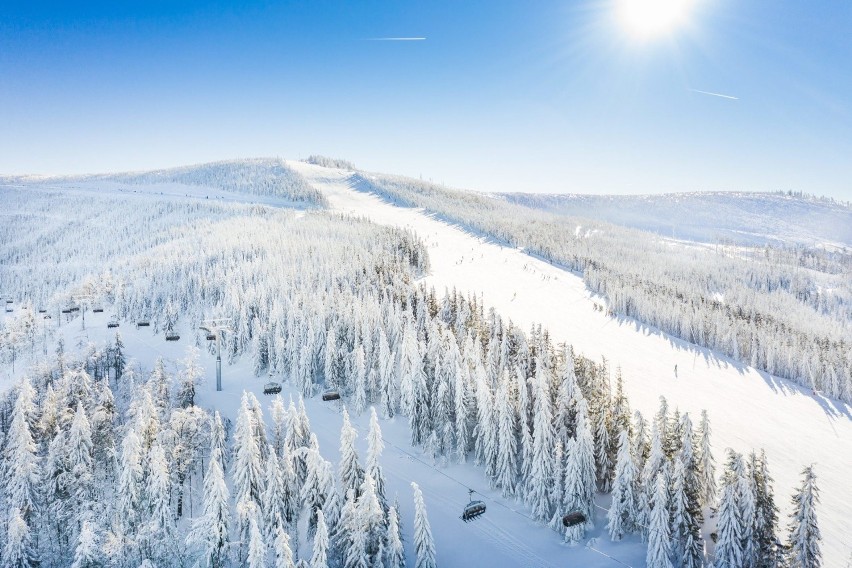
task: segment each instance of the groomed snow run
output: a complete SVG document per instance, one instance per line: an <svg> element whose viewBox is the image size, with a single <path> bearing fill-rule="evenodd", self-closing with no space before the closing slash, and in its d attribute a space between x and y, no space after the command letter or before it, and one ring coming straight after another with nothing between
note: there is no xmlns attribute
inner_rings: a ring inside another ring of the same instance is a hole
<svg viewBox="0 0 852 568"><path fill-rule="evenodd" d="M607 357L612 371L620 365L632 406L649 416L657 410L661 394L667 398L669 406L691 414L695 422L702 409L709 411L718 473L724 460L725 447L744 453L764 447L774 482L776 501L781 510L779 526L785 533L791 497L804 465L815 464L821 496L818 518L823 539L822 546L825 567L841 567L850 558L852 527L852 407L824 397L785 380L758 371L708 349L700 348L627 318L614 318L592 308L603 300L592 295L579 276L518 250L472 233L413 208L400 207L356 188L349 172L292 161L287 163L327 196L334 209L384 224L411 228L429 246L431 273L425 281L442 293L445 287L482 295L485 304L524 328L538 322L548 329L554 342L566 341L589 358Z"/></svg>

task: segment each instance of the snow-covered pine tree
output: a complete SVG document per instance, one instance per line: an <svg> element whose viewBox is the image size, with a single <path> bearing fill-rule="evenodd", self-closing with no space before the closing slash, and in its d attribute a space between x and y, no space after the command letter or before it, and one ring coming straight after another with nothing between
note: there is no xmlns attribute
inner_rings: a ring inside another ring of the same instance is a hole
<svg viewBox="0 0 852 568"><path fill-rule="evenodd" d="M312 555L310 564L312 568L328 568L328 559L329 535L323 512L322 510L317 510L317 526L314 538Z"/></svg>
<svg viewBox="0 0 852 568"><path fill-rule="evenodd" d="M122 532L127 535L133 535L139 530L140 514L143 497L143 476L141 442L135 431L132 427L126 434L122 442L122 450L116 508L116 521L122 528Z"/></svg>
<svg viewBox="0 0 852 568"><path fill-rule="evenodd" d="M658 425L660 420L655 420L652 428L651 445L650 451L641 474L641 483L644 488L644 494L639 496L638 523L642 528L643 540L647 540L651 518L650 514L653 506L654 493L656 489L656 479L667 463L663 447L662 434Z"/></svg>
<svg viewBox="0 0 852 568"><path fill-rule="evenodd" d="M405 554L402 539L398 515L396 506L390 506L388 513L388 521L386 537L386 555L384 564L386 568L405 568Z"/></svg>
<svg viewBox="0 0 852 568"><path fill-rule="evenodd" d="M293 559L293 553L290 544L290 536L283 526L283 521L276 523L273 548L275 557L274 562L274 568L296 568ZM325 567L324 564L311 565L311 568Z"/></svg>
<svg viewBox="0 0 852 568"><path fill-rule="evenodd" d="M371 406L370 426L367 439L368 446L365 473L373 479L375 487L375 492L380 503L383 511L387 510L387 501L385 493L385 483L384 474L380 463L380 459L384 448L384 444L377 414L375 408Z"/></svg>
<svg viewBox="0 0 852 568"><path fill-rule="evenodd" d="M577 404L576 427L575 438L569 441L569 446L566 450L567 457L566 461L563 509L567 511L580 511L586 518L586 523L565 529L565 538L567 542L575 543L582 539L586 531L594 527L594 502L595 482L594 443L588 420L587 404L584 398L580 398Z"/></svg>
<svg viewBox="0 0 852 568"><path fill-rule="evenodd" d="M187 538L187 544L194 546L198 549L201 564L211 568L225 568L228 558L230 512L229 511L229 492L224 478L224 474L220 461L220 451L214 440L207 471L204 478L203 495L203 515L194 520L191 531Z"/></svg>
<svg viewBox="0 0 852 568"><path fill-rule="evenodd" d="M349 420L348 412L344 406L343 413L343 422L340 437L340 460L338 472L338 476L342 487L345 492L351 489L355 491L356 499L360 494L360 487L363 482L364 472L359 463L357 452L354 443L357 435Z"/></svg>
<svg viewBox="0 0 852 568"><path fill-rule="evenodd" d="M70 568L100 568L104 565L97 531L97 527L94 523L87 520L82 523L77 542L74 554L74 559Z"/></svg>
<svg viewBox="0 0 852 568"><path fill-rule="evenodd" d="M532 461L527 487L526 502L530 507L533 518L545 522L549 521L553 514L552 480L554 473L553 453L554 439L552 425L552 415L551 400L548 393L549 381L546 370L539 359L536 367L534 408L533 417L533 446Z"/></svg>
<svg viewBox="0 0 852 568"><path fill-rule="evenodd" d="M793 510L790 516L788 543L789 551L787 561L790 568L820 568L822 564L822 556L820 548L821 536L816 515L816 507L819 502L819 492L816 481L813 464L804 469L802 473L803 479L801 485L792 498Z"/></svg>
<svg viewBox="0 0 852 568"><path fill-rule="evenodd" d="M146 489L147 499L150 508L142 530L148 558L155 559L161 562L173 562L177 556L177 549L175 541L175 534L176 530L170 505L171 497L171 480L168 463L160 443L156 442L150 452L148 462L149 470Z"/></svg>
<svg viewBox="0 0 852 568"><path fill-rule="evenodd" d="M518 436L515 411L509 393L510 383L508 371L504 369L501 381L499 383L492 413L496 413L497 445L497 453L495 477L496 486L501 488L504 498L515 494L518 472L518 461L517 440Z"/></svg>
<svg viewBox="0 0 852 568"><path fill-rule="evenodd" d="M765 452L761 451L759 456L752 452L749 459L749 473L752 490L756 500L754 536L758 544L758 556L756 564L756 568L773 568L779 564L781 560L777 544L778 509L774 501L773 480L769 473Z"/></svg>
<svg viewBox="0 0 852 568"><path fill-rule="evenodd" d="M681 562L685 568L700 568L703 564L703 543L701 537L701 528L703 517L700 501L700 481L693 449L693 433L691 419L687 413L680 418L680 428L681 442L677 453L674 458L674 465L672 500L672 529L671 533L673 557L676 563Z"/></svg>
<svg viewBox="0 0 852 568"><path fill-rule="evenodd" d="M12 418L6 438L4 474L6 478L5 482L6 504L9 508L17 510L27 525L31 522L37 501L37 489L39 484L40 470L37 453L38 447L32 436L31 421L36 415L35 394L29 379L25 378L20 385L12 414Z"/></svg>
<svg viewBox="0 0 852 568"><path fill-rule="evenodd" d="M668 491L666 480L663 475L657 475L655 481L655 488L652 501L652 509L649 529L646 562L648 568L673 568L670 558L671 550L671 544L669 528L669 514Z"/></svg>
<svg viewBox="0 0 852 568"><path fill-rule="evenodd" d="M0 566L12 568L36 568L40 564L36 555L35 548L31 540L31 530L17 507L11 509L8 519L5 542L0 559Z"/></svg>
<svg viewBox="0 0 852 568"><path fill-rule="evenodd" d="M631 451L631 446L628 429L623 429L619 436L619 445L616 463L614 485L613 485L611 506L607 514L608 518L607 528L613 541L620 541L624 534L636 531L637 503L637 497L635 492L637 473Z"/></svg>
<svg viewBox="0 0 852 568"><path fill-rule="evenodd" d="M256 515L249 519L247 564L248 568L265 568L266 562L267 546L257 522Z"/></svg>
<svg viewBox="0 0 852 568"><path fill-rule="evenodd" d="M244 391L234 430L233 465L233 478L234 496L237 503L244 501L252 501L259 507L263 488L263 466L261 453L255 433L254 418L249 400L248 393Z"/></svg>
<svg viewBox="0 0 852 568"><path fill-rule="evenodd" d="M721 495L719 504L717 522L717 536L714 568L741 568L745 563L743 545L743 541L750 532L751 527L745 526L740 501L744 497L739 494L740 485L739 481L743 473L742 456L729 449L725 470L722 479Z"/></svg>
<svg viewBox="0 0 852 568"><path fill-rule="evenodd" d="M715 474L715 461L712 454L711 447L711 429L708 414L706 410L702 410L698 431L699 442L696 454L698 477L699 475L699 502L702 508L706 507L716 501L717 492Z"/></svg>
<svg viewBox="0 0 852 568"><path fill-rule="evenodd" d="M435 546L430 526L422 493L418 485L414 482L411 483L414 494L415 515L414 520L414 540L416 555L416 559L415 568L436 568L436 555Z"/></svg>

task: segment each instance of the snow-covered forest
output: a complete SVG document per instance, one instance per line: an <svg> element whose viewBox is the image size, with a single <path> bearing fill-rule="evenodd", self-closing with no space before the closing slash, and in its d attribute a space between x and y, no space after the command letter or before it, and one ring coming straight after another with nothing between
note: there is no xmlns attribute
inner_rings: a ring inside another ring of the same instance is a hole
<svg viewBox="0 0 852 568"><path fill-rule="evenodd" d="M663 398L653 417L632 411L619 371L594 353L579 353L538 325L524 331L468 291L441 294L417 282L431 267L424 243L416 233L337 213L208 200L206 196L158 195L162 183L188 184L188 180L160 172L123 180L139 193L122 188L99 192L28 185L1 189L13 217L1 227L0 274L3 298L15 299L0 326L3 364L29 363L24 380L7 391L0 404L3 484L0 564L15 566L164 566L168 565L251 566L435 566L437 555L453 566L451 553L436 548L427 514L429 499L413 486L414 519L401 518L402 505L384 490L382 424L407 423L409 448L432 465L418 470L425 477L449 465L468 463L528 520L568 544L586 543L591 555L607 556L586 539L596 529L612 542L642 540L647 566L818 566L819 532L816 522L818 467L806 467L789 524L779 519L775 495L792 493L793 487L773 488L769 462L758 448L748 455L713 450L710 416L680 412ZM218 414L214 403L195 398L202 381L198 352L191 348L173 373L159 359L136 364L117 334L104 343L88 343L76 355L60 341L61 327L78 326L96 308L105 310L122 331L145 320L154 333L179 331L183 342L213 351L200 327L210 317L229 322L222 339L225 364L249 361L255 377L242 377L245 390L232 424ZM330 389L341 394L344 406L338 463L323 457L303 403ZM244 165L228 166L196 167L190 184L205 187L206 180L243 178ZM284 381L296 396L292 403L276 396L265 408L253 393L267 380ZM359 455L348 416L370 416L366 455ZM285 184L308 185L284 165ZM626 244L607 256L626 265ZM567 514L579 513L581 522L565 527ZM597 254L597 245L584 244L585 255ZM275 195L291 205L294 195ZM844 332L840 319L829 329ZM575 242L597 242L594 234Z"/></svg>
<svg viewBox="0 0 852 568"><path fill-rule="evenodd" d="M707 247L683 246L652 234L597 221L572 218L532 209L477 193L454 190L431 183L395 176L358 174L358 186L396 202L420 207L583 274L587 286L604 297L612 313L630 317L696 344L709 347L748 364L848 402L852 400L852 260L848 253L795 249L723 247L721 253Z"/></svg>

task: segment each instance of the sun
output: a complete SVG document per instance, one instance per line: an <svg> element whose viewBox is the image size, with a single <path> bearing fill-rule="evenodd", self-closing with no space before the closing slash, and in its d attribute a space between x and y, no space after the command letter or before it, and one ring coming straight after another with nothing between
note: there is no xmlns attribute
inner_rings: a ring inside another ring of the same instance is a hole
<svg viewBox="0 0 852 568"><path fill-rule="evenodd" d="M617 0L617 8L618 16L623 26L634 36L645 39L669 33L677 29L686 18L695 0Z"/></svg>

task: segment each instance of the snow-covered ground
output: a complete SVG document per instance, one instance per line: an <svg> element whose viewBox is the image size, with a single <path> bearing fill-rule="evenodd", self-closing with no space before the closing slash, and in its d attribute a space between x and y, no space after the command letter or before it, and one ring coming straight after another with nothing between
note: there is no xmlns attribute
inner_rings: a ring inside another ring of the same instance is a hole
<svg viewBox="0 0 852 568"><path fill-rule="evenodd" d="M789 500L804 465L815 463L822 501L818 512L826 566L841 566L850 557L852 518L852 408L722 356L638 324L635 320L611 318L592 307L603 300L591 296L580 277L520 251L477 236L416 209L398 207L354 188L347 172L296 162L287 163L327 195L333 208L378 222L411 228L424 239L429 248L432 271L426 281L440 291L446 287L481 294L486 303L527 330L533 322L544 324L555 341L567 341L588 357L606 356L612 368L622 366L626 389L634 406L649 415L657 409L661 394L674 406L695 416L704 408L710 413L716 460L722 462L727 446L741 452L765 448L775 482L776 500L782 512L781 527L786 527Z"/></svg>

